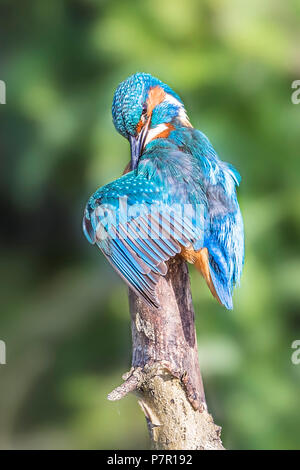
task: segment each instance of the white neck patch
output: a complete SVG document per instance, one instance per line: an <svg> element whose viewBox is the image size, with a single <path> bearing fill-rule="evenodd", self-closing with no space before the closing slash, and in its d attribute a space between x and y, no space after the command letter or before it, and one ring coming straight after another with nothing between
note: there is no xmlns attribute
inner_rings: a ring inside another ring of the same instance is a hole
<svg viewBox="0 0 300 470"><path fill-rule="evenodd" d="M182 123L185 126L192 127L183 104L177 99L175 97L168 93L167 92L164 101L165 102L172 104L173 104L179 108L178 118Z"/></svg>
<svg viewBox="0 0 300 470"><path fill-rule="evenodd" d="M166 124L163 123L156 126L156 127L151 129L148 131L144 146L146 146L150 141L154 139L165 130L169 128L168 127Z"/></svg>

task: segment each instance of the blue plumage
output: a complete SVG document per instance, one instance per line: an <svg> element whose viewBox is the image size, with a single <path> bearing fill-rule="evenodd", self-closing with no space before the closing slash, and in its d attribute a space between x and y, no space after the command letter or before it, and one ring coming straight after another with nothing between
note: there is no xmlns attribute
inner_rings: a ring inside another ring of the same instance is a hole
<svg viewBox="0 0 300 470"><path fill-rule="evenodd" d="M178 253L199 266L212 292L219 301L228 308L232 308L232 287L239 284L244 258L244 246L243 223L236 195L236 187L240 181L240 176L232 166L221 161L205 135L191 126L181 100L168 86L147 74L136 74L120 84L115 94L113 104L113 119L117 130L129 140L131 145L131 171L115 181L99 189L89 200L85 210L83 225L84 232L89 242L97 244L112 265L129 286L151 306L159 307L155 292L159 277L167 272L166 261Z"/></svg>

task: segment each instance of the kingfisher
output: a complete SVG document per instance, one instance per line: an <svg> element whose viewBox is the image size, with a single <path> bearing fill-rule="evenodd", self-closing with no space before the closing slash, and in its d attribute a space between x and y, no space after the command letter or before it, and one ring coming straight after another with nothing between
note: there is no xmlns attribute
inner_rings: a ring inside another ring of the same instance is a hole
<svg viewBox="0 0 300 470"><path fill-rule="evenodd" d="M161 276L165 276L168 269L167 261L178 255L194 265L204 278L212 294L220 304L229 309L233 308L232 296L234 287L239 285L244 261L244 234L242 217L237 198L236 189L240 182L240 175L232 165L221 161L209 140L204 133L192 127L182 100L170 87L148 73L136 73L120 83L115 92L112 107L113 122L117 131L130 142L131 159L120 178L98 189L90 198L84 211L83 230L88 242L97 245L115 270L134 292L153 309L160 309L156 293L156 286Z"/></svg>

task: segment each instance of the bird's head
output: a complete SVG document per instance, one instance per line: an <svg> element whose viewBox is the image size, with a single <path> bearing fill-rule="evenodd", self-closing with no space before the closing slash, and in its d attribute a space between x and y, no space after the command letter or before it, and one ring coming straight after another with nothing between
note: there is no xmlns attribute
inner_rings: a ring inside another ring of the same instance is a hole
<svg viewBox="0 0 300 470"><path fill-rule="evenodd" d="M115 127L118 132L129 140L131 148L131 170L135 169L145 146L153 139L161 137L167 137L174 128L175 122L182 126L191 127L182 102L178 95L169 87L158 79L153 77L149 74L143 73L136 73L125 80L118 86L114 95L112 110L113 120Z"/></svg>

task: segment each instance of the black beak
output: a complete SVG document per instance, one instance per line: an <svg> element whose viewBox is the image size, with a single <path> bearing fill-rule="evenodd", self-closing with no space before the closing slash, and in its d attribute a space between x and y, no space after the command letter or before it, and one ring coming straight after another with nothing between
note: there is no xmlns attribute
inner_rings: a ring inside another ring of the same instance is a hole
<svg viewBox="0 0 300 470"><path fill-rule="evenodd" d="M139 159L143 151L144 146L148 130L148 123L147 123L137 136L129 136L130 147L131 151L131 170L135 170L136 169L138 165Z"/></svg>

